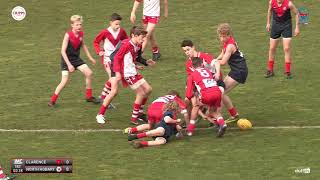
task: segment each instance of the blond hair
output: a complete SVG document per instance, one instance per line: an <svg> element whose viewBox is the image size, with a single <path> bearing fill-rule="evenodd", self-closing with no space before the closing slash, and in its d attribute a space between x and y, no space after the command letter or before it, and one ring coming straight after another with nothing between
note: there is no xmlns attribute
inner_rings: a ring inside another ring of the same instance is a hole
<svg viewBox="0 0 320 180"><path fill-rule="evenodd" d="M175 101L171 102L167 104L163 107L163 112L170 111L178 111L180 108L179 104Z"/></svg>
<svg viewBox="0 0 320 180"><path fill-rule="evenodd" d="M228 36L233 34L232 33L231 26L227 23L221 23L223 24L219 24L217 30L217 34L220 35L224 35Z"/></svg>
<svg viewBox="0 0 320 180"><path fill-rule="evenodd" d="M70 21L72 24L76 21L80 21L82 24L83 20L83 17L79 15L73 15L70 17Z"/></svg>

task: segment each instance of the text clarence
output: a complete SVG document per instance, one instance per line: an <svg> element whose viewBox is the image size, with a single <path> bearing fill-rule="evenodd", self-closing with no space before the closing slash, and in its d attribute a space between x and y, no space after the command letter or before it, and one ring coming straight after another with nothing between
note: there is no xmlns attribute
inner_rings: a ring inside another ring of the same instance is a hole
<svg viewBox="0 0 320 180"><path fill-rule="evenodd" d="M47 161L44 159L33 159L31 160L25 160L25 164L28 165L46 165Z"/></svg>

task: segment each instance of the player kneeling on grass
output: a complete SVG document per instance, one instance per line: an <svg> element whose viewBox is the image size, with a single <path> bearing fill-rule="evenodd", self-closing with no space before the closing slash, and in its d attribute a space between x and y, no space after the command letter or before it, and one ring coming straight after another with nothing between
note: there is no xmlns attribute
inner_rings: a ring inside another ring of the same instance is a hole
<svg viewBox="0 0 320 180"><path fill-rule="evenodd" d="M104 124L105 120L104 116L107 107L118 92L118 82L122 79L123 86L126 87L129 85L132 89L136 91L136 97L133 108L131 123L138 125L138 118L143 112L143 107L147 100L152 90L151 86L148 83L143 77L142 75L138 73L137 69L143 69L143 66L136 65L136 61L146 66L151 66L156 63L151 59L147 60L141 57L141 46L147 33L142 27L134 26L131 30L130 37L132 38L122 41L119 49L114 52L115 54L113 59L111 56L111 65L112 69L110 81L111 83L111 89L110 93L106 96L97 116L96 115L96 119L99 124Z"/></svg>
<svg viewBox="0 0 320 180"><path fill-rule="evenodd" d="M180 110L180 108L177 102L172 102L170 103L165 105L163 109L163 114L162 119L155 127L155 129L143 133L135 134L129 134L128 137L128 141L130 141L146 137L152 137L155 139L152 141L137 141L133 142L133 146L136 148L166 144L171 136L176 135L181 137L182 133L180 132L182 128L178 123L180 123L180 119L176 119L176 115Z"/></svg>
<svg viewBox="0 0 320 180"><path fill-rule="evenodd" d="M61 62L61 66L62 76L60 84L56 88L48 104L51 107L55 105L59 95L62 90L66 85L68 81L69 77L69 72L72 73L76 69L80 71L85 75L86 85L86 101L96 103L96 104L100 102L99 100L92 96L92 71L87 65L80 57L80 49L82 46L87 56L94 66L96 62L91 55L87 47L84 42L83 37L84 34L82 30L82 23L83 21L82 16L74 15L70 18L72 30L67 32L64 37L61 50L61 56L62 54Z"/></svg>
<svg viewBox="0 0 320 180"><path fill-rule="evenodd" d="M195 86L199 94L196 98L196 104L194 104L192 109L190 122L187 128L187 132L189 136L193 135L195 127L195 119L193 119L194 115L198 115L199 107L204 104L208 106L210 112L212 112L212 109L216 110L221 104L221 98L224 90L223 87L219 86L221 80L215 81L211 72L206 69L202 68L202 60L195 56L192 60L192 64L195 69L188 77L186 93L186 97L189 99L195 97L193 91ZM222 137L226 130L227 126L220 112L221 111L216 111L217 122L219 126L219 128L217 133L217 137Z"/></svg>
<svg viewBox="0 0 320 180"><path fill-rule="evenodd" d="M138 125L140 126L125 128L124 132L126 135L127 133L132 134L143 131L153 129L155 125L161 121L163 116L163 108L168 104L174 102L176 102L179 106L181 110L181 114L185 115L184 116L185 121L189 121L189 116L187 111L185 102L182 100L178 92L174 90L170 90L167 95L159 97L151 103L148 107L147 118L148 116L148 124L144 124Z"/></svg>

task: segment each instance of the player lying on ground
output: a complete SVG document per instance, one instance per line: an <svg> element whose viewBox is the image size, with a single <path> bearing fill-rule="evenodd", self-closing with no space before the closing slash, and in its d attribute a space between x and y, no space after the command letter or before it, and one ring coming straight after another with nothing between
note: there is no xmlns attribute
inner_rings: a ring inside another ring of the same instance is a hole
<svg viewBox="0 0 320 180"><path fill-rule="evenodd" d="M166 104L163 110L163 114L162 119L155 127L155 129L143 133L135 134L129 134L128 137L128 141L130 141L146 137L152 137L155 139L152 141L137 141L133 142L133 146L136 148L151 146L155 146L164 144L168 143L171 136L178 135L181 137L181 127L178 123L180 122L180 119L176 119L176 115L180 110L180 108L177 102L173 101L173 102Z"/></svg>
<svg viewBox="0 0 320 180"><path fill-rule="evenodd" d="M104 67L104 68L108 75L108 79L105 83L105 85L101 93L100 99L103 101L106 96L111 90L111 84L110 79L112 78L111 75L111 61L110 57L112 53L116 50L116 48L120 43L123 40L128 38L128 37L124 29L120 27L121 22L122 18L119 14L115 13L113 13L110 18L109 25L109 27L102 30L96 37L93 43L94 45L95 50L98 55L101 56L101 61ZM114 109L114 106L110 103L109 107ZM103 48L100 47L100 44L102 44Z"/></svg>
<svg viewBox="0 0 320 180"><path fill-rule="evenodd" d="M159 97L150 104L148 108L147 114L148 120L148 124L142 124L138 126L134 127L130 127L125 129L124 132L125 133L133 134L139 132L152 129L154 128L155 124L157 124L161 121L163 114L163 108L168 104L172 102L176 102L179 106L181 110L181 114L185 115L184 116L184 120L188 122L189 118L188 112L187 111L185 102L182 100L178 92L173 90L172 90L167 93L167 95Z"/></svg>
<svg viewBox="0 0 320 180"><path fill-rule="evenodd" d="M216 111L216 116L217 122L219 126L219 130L217 132L217 137L222 137L226 130L227 126L220 112L215 110L221 106L221 99L224 90L222 86L218 86L218 82L214 79L210 71L202 67L202 60L196 57L192 58L192 59L192 64L195 69L188 77L186 93L186 98L191 99L194 95L194 88L196 88L199 95L200 96L196 96L195 104L192 109L190 122L187 128L187 132L189 136L193 135L195 127L195 119L191 119L198 116L199 107L204 104L208 106L209 112ZM222 80L217 80L220 81Z"/></svg>
<svg viewBox="0 0 320 180"><path fill-rule="evenodd" d="M92 73L91 69L87 65L80 57L80 48L82 47L90 61L91 61L94 66L96 62L91 55L83 39L84 34L82 30L82 24L83 20L82 16L77 15L73 15L70 19L71 23L71 31L68 31L65 35L62 43L61 54L62 55L61 60L61 81L55 90L48 104L51 107L55 105L60 93L67 83L69 78L69 74L77 70L81 71L85 75L86 89L86 101L88 102L99 103L99 100L92 96Z"/></svg>
<svg viewBox="0 0 320 180"><path fill-rule="evenodd" d="M101 124L105 123L104 115L106 111L106 107L110 104L112 100L118 92L118 82L122 79L123 86L126 87L129 85L132 89L136 91L136 98L133 107L131 122L132 123L137 125L139 115L143 114L143 107L147 100L152 90L151 86L148 83L143 77L142 75L138 73L137 69L143 69L143 67L136 65L136 61L146 66L152 66L156 63L151 59L147 60L142 58L141 53L141 46L147 33L142 27L135 26L131 29L130 36L131 38L125 40L121 42L119 49L114 52L114 58L110 57L113 65L112 68L111 77L115 77L111 79L111 90L104 100L102 105L96 118L97 122Z"/></svg>

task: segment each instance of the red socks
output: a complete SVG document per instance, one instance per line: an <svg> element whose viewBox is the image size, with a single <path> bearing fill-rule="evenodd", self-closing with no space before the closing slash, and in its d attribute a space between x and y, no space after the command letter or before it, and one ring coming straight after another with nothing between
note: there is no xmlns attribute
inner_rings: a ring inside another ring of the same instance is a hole
<svg viewBox="0 0 320 180"><path fill-rule="evenodd" d="M135 104L134 102L133 108L131 120L133 122L137 122L138 117L140 108L142 106L139 104Z"/></svg>
<svg viewBox="0 0 320 180"><path fill-rule="evenodd" d="M285 65L285 71L288 75L291 71L291 62L286 62Z"/></svg>
<svg viewBox="0 0 320 180"><path fill-rule="evenodd" d="M105 87L103 89L101 93L101 99L104 99L111 90L111 84L108 79L105 83Z"/></svg>
<svg viewBox="0 0 320 180"><path fill-rule="evenodd" d="M51 102L55 103L57 100L59 95L54 93L51 97Z"/></svg>
<svg viewBox="0 0 320 180"><path fill-rule="evenodd" d="M287 73L287 74L291 72L291 62L289 61L285 61L285 73ZM268 62L268 70L273 72L274 70L274 60L270 59Z"/></svg>
<svg viewBox="0 0 320 180"><path fill-rule="evenodd" d="M100 107L99 114L104 115L106 111L107 107L106 109L106 106L103 105Z"/></svg>
<svg viewBox="0 0 320 180"><path fill-rule="evenodd" d="M92 98L92 89L86 89L86 98L88 99Z"/></svg>
<svg viewBox="0 0 320 180"><path fill-rule="evenodd" d="M274 68L274 60L270 59L268 62L268 70L273 72Z"/></svg>
<svg viewBox="0 0 320 180"><path fill-rule="evenodd" d="M144 132L145 133L141 133L137 134L137 138L139 139L142 138L147 137L146 133Z"/></svg>
<svg viewBox="0 0 320 180"><path fill-rule="evenodd" d="M148 141L141 141L140 143L143 147L147 147L148 145Z"/></svg>
<svg viewBox="0 0 320 180"><path fill-rule="evenodd" d="M138 132L137 127L134 127L130 129L130 133L133 133L131 134Z"/></svg>
<svg viewBox="0 0 320 180"><path fill-rule="evenodd" d="M158 53L159 52L159 48L156 46L154 47L152 47L152 53Z"/></svg>
<svg viewBox="0 0 320 180"><path fill-rule="evenodd" d="M232 117L234 117L238 115L238 113L235 107L234 107L230 109L228 109L229 113Z"/></svg>
<svg viewBox="0 0 320 180"><path fill-rule="evenodd" d="M223 126L225 123L224 119L222 118L224 117L218 117L217 120L217 124L218 122L219 126Z"/></svg>

